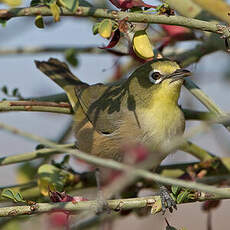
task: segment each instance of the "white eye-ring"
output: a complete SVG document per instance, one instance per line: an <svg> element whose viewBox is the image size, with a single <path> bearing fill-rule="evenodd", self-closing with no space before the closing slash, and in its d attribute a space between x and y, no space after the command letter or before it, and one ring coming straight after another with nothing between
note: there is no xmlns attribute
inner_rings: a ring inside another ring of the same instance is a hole
<svg viewBox="0 0 230 230"><path fill-rule="evenodd" d="M152 70L149 74L149 78L150 82L152 82L154 84L159 84L160 83L162 79L161 80L162 76L161 73L157 70Z"/></svg>

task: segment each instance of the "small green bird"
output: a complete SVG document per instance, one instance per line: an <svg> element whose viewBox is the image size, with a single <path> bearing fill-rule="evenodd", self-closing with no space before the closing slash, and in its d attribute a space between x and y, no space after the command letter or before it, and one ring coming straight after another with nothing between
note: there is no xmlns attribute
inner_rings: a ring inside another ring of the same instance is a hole
<svg viewBox="0 0 230 230"><path fill-rule="evenodd" d="M170 142L174 137L183 135L185 125L185 121L183 113L178 105L178 101L184 77L191 75L189 71L181 68L176 62L165 59L157 59L146 63L135 70L128 79L124 79L118 82L107 84L101 84L89 85L83 82L73 75L66 64L52 58L47 61L35 61L37 68L39 69L62 88L66 91L69 100L74 111L74 128L79 150L104 158L111 158L121 162L124 158L124 151L121 151L122 146L129 144L143 144L149 150L154 153L161 154L159 151L162 145ZM165 155L158 156L159 161L158 165Z"/></svg>

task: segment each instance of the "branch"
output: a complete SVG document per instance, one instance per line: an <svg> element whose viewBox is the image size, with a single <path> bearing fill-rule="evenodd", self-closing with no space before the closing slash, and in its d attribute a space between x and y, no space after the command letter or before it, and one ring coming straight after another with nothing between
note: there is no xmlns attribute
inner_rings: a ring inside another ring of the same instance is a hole
<svg viewBox="0 0 230 230"><path fill-rule="evenodd" d="M189 79L185 79L184 85L190 92L193 95L211 112L223 118L226 117L228 117L228 115L219 108L204 92L193 82ZM223 124L226 128L229 132L230 130L230 126L225 124Z"/></svg>
<svg viewBox="0 0 230 230"><path fill-rule="evenodd" d="M48 53L64 53L66 50L71 49L78 54L87 54L91 53L96 54L111 54L103 49L99 49L98 47L79 47L67 46L59 47L53 46L55 47L48 46L46 47L22 47L11 49L0 49L0 55L4 55L21 54L29 54Z"/></svg>
<svg viewBox="0 0 230 230"><path fill-rule="evenodd" d="M58 151L58 153L55 149L49 148L43 148L45 149L40 149L33 152L29 152L15 155L4 157L0 157L0 166L1 166L18 163L28 161L34 160L34 159L47 157L51 155L57 154L61 154L65 152L63 151L64 152ZM58 145L58 146L66 148L70 148L74 147L74 144L65 144L63 145Z"/></svg>
<svg viewBox="0 0 230 230"><path fill-rule="evenodd" d="M181 180L163 177L155 173L152 173L143 169L139 169L110 159L106 159L87 154L81 151L76 149L62 148L55 143L46 139L42 137L19 130L6 124L0 123L0 127L8 131L25 137L35 141L39 141L40 143L54 148L55 151L62 152L66 152L78 158L78 159L86 161L88 163L99 166L121 171L128 172L129 175L136 177L142 177L160 183L170 185L174 185L190 189L194 189L213 194L220 195L227 197L230 197L230 192L226 192L226 191L222 189L218 189L212 186L204 185L199 183L193 182L189 182ZM164 153L171 152L177 148L183 143L184 143L185 139L180 137L175 140L169 145L165 146L166 147L162 149ZM201 126L200 129L192 130L194 131L189 133L193 134L198 131L196 130L201 131Z"/></svg>
<svg viewBox="0 0 230 230"><path fill-rule="evenodd" d="M33 98L37 100L38 101L0 101L0 112L20 111L35 112L48 112L66 114L72 114L73 112L69 103L61 102L62 101L66 99L68 99L62 94L55 94L57 95L46 96L37 98ZM216 117L213 113L201 111L197 111L188 109L183 109L183 111L187 120L211 120ZM56 97L58 102L54 102ZM46 99L51 101L43 101L46 100ZM59 97L60 95L60 99L59 101Z"/></svg>
<svg viewBox="0 0 230 230"><path fill-rule="evenodd" d="M0 217L4 217L24 215L28 215L42 213L57 211L68 211L72 213L79 211L83 211L85 210L92 211L96 211L98 206L98 200L93 200L91 201L80 201L75 203L71 202L49 203L36 203L35 205L31 205L7 207L0 208ZM127 210L138 208L152 207L156 204L160 202L160 196L150 196L152 197L131 198L127 199L107 200L108 207L112 210L116 211ZM194 200L189 202L203 201L210 200L228 199L230 198L230 191L229 187L224 189L218 189L221 190L225 190L229 195L229 196L209 196L205 193L199 193ZM189 203L188 202L183 203Z"/></svg>
<svg viewBox="0 0 230 230"><path fill-rule="evenodd" d="M118 11L106 9L102 9L90 7L82 7L80 6L75 13L70 11L65 8L60 8L61 15L64 16L90 17L99 18L108 18L117 20L121 20L127 17L127 21L132 22L149 23L162 24L175 25L187 27L194 29L211 32L224 35L226 37L230 37L230 32L226 26L220 26L216 23L210 22L189 18L181 16L171 16L136 13ZM44 16L52 16L51 10L46 6L42 6L38 7L18 8L8 9L4 9L0 10L0 19L8 20L14 17L33 16L41 15Z"/></svg>
<svg viewBox="0 0 230 230"><path fill-rule="evenodd" d="M0 101L0 112L13 111L26 111L47 112L58 113L67 114L71 114L72 112L70 104L61 102L61 103L50 102L34 101Z"/></svg>

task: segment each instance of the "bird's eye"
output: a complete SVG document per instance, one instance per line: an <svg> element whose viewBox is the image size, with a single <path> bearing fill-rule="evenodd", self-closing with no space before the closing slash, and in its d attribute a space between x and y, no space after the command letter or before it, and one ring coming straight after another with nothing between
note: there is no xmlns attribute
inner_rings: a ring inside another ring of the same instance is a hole
<svg viewBox="0 0 230 230"><path fill-rule="evenodd" d="M154 70L150 72L149 75L149 79L152 83L156 83L154 82L158 80L163 76L159 73L161 72L154 71Z"/></svg>

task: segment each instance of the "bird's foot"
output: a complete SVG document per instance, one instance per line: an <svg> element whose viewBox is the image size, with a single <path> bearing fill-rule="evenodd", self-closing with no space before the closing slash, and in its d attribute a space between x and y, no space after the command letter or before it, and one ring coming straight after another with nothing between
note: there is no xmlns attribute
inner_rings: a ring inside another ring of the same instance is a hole
<svg viewBox="0 0 230 230"><path fill-rule="evenodd" d="M97 201L96 214L99 215L105 212L110 213L111 209L110 209L108 204L103 194L103 192L101 186L100 180L101 176L100 170L98 169L96 169L95 172L96 181L97 185Z"/></svg>
<svg viewBox="0 0 230 230"><path fill-rule="evenodd" d="M161 198L162 208L162 215L163 213L163 216L168 208L171 213L173 212L173 208L176 209L177 209L176 203L170 194L168 190L165 186L161 185L159 186L160 190L159 194Z"/></svg>

